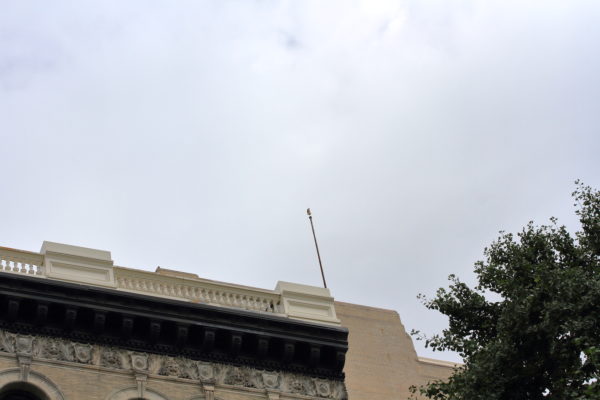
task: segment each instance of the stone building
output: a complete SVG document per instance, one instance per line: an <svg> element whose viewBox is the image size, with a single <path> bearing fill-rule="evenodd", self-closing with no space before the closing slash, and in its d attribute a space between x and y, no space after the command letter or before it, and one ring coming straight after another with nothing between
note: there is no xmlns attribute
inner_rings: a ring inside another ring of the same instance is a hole
<svg viewBox="0 0 600 400"><path fill-rule="evenodd" d="M44 241L40 253L0 247L0 400L215 400L368 399L372 400L406 398L409 385L449 375L452 364L418 358L396 312L334 301L327 289L279 281L274 291L202 279L196 275L159 268L153 272L114 266L110 252Z"/></svg>

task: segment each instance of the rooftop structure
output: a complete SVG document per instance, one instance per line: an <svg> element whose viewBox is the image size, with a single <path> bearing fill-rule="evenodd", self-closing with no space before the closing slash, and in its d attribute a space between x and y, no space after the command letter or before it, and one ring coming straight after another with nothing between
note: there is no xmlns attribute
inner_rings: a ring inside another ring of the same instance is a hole
<svg viewBox="0 0 600 400"><path fill-rule="evenodd" d="M0 398L17 383L32 383L24 389L15 385L18 395L47 400L73 398L106 399L190 399L195 394L201 398L241 399L260 398L346 398L343 376L348 332L336 317L333 299L327 289L279 281L274 291L202 279L195 275L161 268L151 272L115 266L110 252L44 241L39 253L0 247L0 352L8 353L0 356ZM111 381L95 396L72 383L73 376L96 380L115 373L120 377L128 375L136 387L121 389L138 397L109 395L116 389ZM167 389L174 381L179 383L176 389ZM1 371L12 362L15 368Z"/></svg>
<svg viewBox="0 0 600 400"><path fill-rule="evenodd" d="M110 251L100 250L45 241L39 253L0 247L0 272L6 272L108 288L134 293L194 303L252 311L334 326L340 326L340 321L336 318L333 298L328 289L280 281L274 290L263 289L199 278L196 274L171 270L159 267L154 272L115 266Z"/></svg>
<svg viewBox="0 0 600 400"><path fill-rule="evenodd" d="M159 267L153 272L116 266L109 251L44 241L39 253L0 247L0 399L63 400L67 399L130 400L231 400L353 399L388 400L408 398L408 386L448 376L456 364L418 357L396 311L334 301L329 289L279 281L272 290L204 279L194 274ZM93 391L85 382L94 382Z"/></svg>

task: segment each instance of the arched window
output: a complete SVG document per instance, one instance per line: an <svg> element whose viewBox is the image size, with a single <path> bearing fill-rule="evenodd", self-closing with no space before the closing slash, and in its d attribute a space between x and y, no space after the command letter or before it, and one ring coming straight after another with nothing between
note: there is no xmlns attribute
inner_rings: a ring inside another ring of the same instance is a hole
<svg viewBox="0 0 600 400"><path fill-rule="evenodd" d="M106 397L106 400L168 400L167 397L159 393L154 390L147 388L144 391L144 397L140 398L139 396L138 387L131 387L116 391Z"/></svg>
<svg viewBox="0 0 600 400"><path fill-rule="evenodd" d="M17 368L0 371L0 400L66 400L61 392L52 381L43 375L35 371L29 371L25 382L23 379L22 371Z"/></svg>
<svg viewBox="0 0 600 400"><path fill-rule="evenodd" d="M1 395L0 396L0 400L41 400L36 396L26 391L18 390L12 390L10 391L5 393Z"/></svg>
<svg viewBox="0 0 600 400"><path fill-rule="evenodd" d="M32 385L25 382L15 382L4 386L0 392L0 400L48 400L48 397L40 390L36 387Z"/></svg>

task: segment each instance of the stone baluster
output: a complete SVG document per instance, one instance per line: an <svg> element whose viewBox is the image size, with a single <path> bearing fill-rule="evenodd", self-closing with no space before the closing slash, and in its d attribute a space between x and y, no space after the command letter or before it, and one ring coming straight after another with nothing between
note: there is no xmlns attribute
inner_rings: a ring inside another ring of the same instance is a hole
<svg viewBox="0 0 600 400"><path fill-rule="evenodd" d="M11 260L7 257L5 259L5 266L4 270L8 272L12 272L12 264Z"/></svg>

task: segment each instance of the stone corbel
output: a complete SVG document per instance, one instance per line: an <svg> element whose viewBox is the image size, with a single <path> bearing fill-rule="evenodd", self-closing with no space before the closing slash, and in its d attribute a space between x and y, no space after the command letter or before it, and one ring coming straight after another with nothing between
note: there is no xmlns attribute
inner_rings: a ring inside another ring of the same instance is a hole
<svg viewBox="0 0 600 400"><path fill-rule="evenodd" d="M137 389L139 398L144 398L145 396L145 391L147 380L147 374L140 373L136 373L135 376L136 381L137 385Z"/></svg>
<svg viewBox="0 0 600 400"><path fill-rule="evenodd" d="M267 390L267 396L268 400L279 400L280 398L280 393L277 391L273 391Z"/></svg>
<svg viewBox="0 0 600 400"><path fill-rule="evenodd" d="M264 383L267 396L268 400L280 400L280 390L278 390L280 385L280 378L279 374L273 373L262 373L262 378Z"/></svg>
<svg viewBox="0 0 600 400"><path fill-rule="evenodd" d="M18 355L17 358L18 363L20 370L20 380L24 382L28 382L29 373L31 365L31 356L25 355Z"/></svg>
<svg viewBox="0 0 600 400"><path fill-rule="evenodd" d="M29 336L20 336L20 335L16 337L15 346L16 353L19 366L20 370L20 379L27 382L28 378L31 364L33 348L33 337Z"/></svg>
<svg viewBox="0 0 600 400"><path fill-rule="evenodd" d="M215 399L214 394L215 387L214 384L212 384L204 383L203 381L202 386L204 391L205 399L208 400L213 400Z"/></svg>

